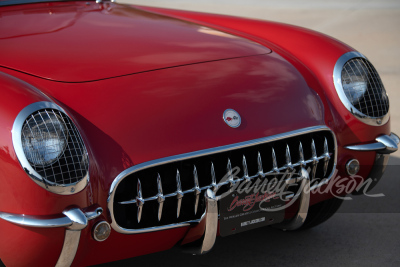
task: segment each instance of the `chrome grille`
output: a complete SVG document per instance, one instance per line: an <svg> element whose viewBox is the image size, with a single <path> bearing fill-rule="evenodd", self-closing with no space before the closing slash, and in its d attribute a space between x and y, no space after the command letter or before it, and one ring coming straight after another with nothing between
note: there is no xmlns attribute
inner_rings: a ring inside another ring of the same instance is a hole
<svg viewBox="0 0 400 267"><path fill-rule="evenodd" d="M343 66L342 73L342 78L343 90L346 96L351 103L357 110L371 118L379 118L384 116L388 113L389 107L389 101L386 92L379 75L371 63L365 58L358 57L350 60ZM348 87L349 84L353 86Z"/></svg>
<svg viewBox="0 0 400 267"><path fill-rule="evenodd" d="M335 165L335 156L336 145L334 135L323 126L324 130L302 134L302 130L296 135L283 135L282 139L277 140L268 138L260 142L256 140L231 146L227 149L221 148L211 149L213 153L199 151L180 156L173 160L167 159L161 160L155 165L151 163L144 167L128 173L116 179L118 184L112 190L109 201L110 212L114 219L113 226L115 230L126 233L133 233L153 231L161 227L165 229L190 222L199 220L205 210L203 192L209 188L219 195L228 190L232 184L245 180L251 180L258 177L265 178L269 173L282 174L287 170L304 168L309 169L311 178L315 182L321 179L330 177ZM233 171L236 166L241 169L234 177ZM229 178L221 183L221 179L227 174Z"/></svg>
<svg viewBox="0 0 400 267"><path fill-rule="evenodd" d="M68 116L62 112L56 109L43 109L31 114L25 121L22 127L21 137L23 144L26 139L30 138L30 144L35 143L35 139L38 140L36 149L28 149L24 147L24 152L28 159L32 167L43 179L46 184L67 185L79 182L87 175L88 169L88 163L87 152L81 137L76 127ZM51 162L47 162L45 158L37 151L47 146L47 150L54 151L61 148L51 140L53 133L62 144L61 155ZM30 133L28 138L27 133Z"/></svg>

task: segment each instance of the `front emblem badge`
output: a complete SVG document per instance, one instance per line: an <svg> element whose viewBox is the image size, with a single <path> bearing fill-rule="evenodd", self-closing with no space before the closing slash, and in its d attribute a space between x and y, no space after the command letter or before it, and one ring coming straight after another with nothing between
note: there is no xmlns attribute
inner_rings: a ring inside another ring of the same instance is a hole
<svg viewBox="0 0 400 267"><path fill-rule="evenodd" d="M224 111L223 115L223 119L227 125L233 128L236 128L240 126L241 122L241 118L239 114L239 113L232 109L228 109Z"/></svg>

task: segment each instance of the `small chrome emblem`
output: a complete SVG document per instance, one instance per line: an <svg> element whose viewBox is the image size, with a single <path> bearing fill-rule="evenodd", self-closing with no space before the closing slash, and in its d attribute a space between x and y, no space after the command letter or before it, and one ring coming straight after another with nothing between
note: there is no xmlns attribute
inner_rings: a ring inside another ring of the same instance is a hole
<svg viewBox="0 0 400 267"><path fill-rule="evenodd" d="M227 125L233 128L236 128L240 126L241 122L241 118L239 114L239 113L232 109L228 109L224 111L223 115L223 119Z"/></svg>

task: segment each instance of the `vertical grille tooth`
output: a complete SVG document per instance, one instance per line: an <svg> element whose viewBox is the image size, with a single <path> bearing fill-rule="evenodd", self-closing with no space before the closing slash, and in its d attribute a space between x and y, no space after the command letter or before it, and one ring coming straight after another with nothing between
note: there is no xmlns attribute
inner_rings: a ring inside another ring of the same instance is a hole
<svg viewBox="0 0 400 267"><path fill-rule="evenodd" d="M243 167L244 178L249 181L250 179L249 177L247 164L245 156L243 155L242 163Z"/></svg>
<svg viewBox="0 0 400 267"><path fill-rule="evenodd" d="M232 172L232 168L230 159L228 158L227 168L228 180L231 187L235 184L235 182L233 178Z"/></svg>
<svg viewBox="0 0 400 267"><path fill-rule="evenodd" d="M198 175L197 170L195 164L194 167L193 173L194 179L194 185L195 185L193 189L194 189L195 198L195 202L194 213L197 214L198 207L199 201L199 199L201 191L199 187Z"/></svg>
<svg viewBox="0 0 400 267"><path fill-rule="evenodd" d="M325 177L327 172L330 158L329 152L327 139L325 137L324 144L324 177Z"/></svg>
<svg viewBox="0 0 400 267"><path fill-rule="evenodd" d="M137 187L137 195L136 199L137 209L137 219L138 223L140 223L142 214L143 207L144 205L144 201L142 193L142 189L141 184L139 179L138 178Z"/></svg>
<svg viewBox="0 0 400 267"><path fill-rule="evenodd" d="M180 174L178 168L177 170L176 176L177 192L177 218L179 218L180 214L181 207L183 195L181 184L180 178Z"/></svg>
<svg viewBox="0 0 400 267"><path fill-rule="evenodd" d="M316 149L314 139L312 139L311 147L312 153L313 166L312 169L312 179L314 179L316 175L317 166L319 161L318 161Z"/></svg>
<svg viewBox="0 0 400 267"><path fill-rule="evenodd" d="M158 192L157 197L157 201L159 205L158 208L158 221L160 221L162 216L163 205L165 200L165 198L163 194L161 178L159 174L158 173L157 182Z"/></svg>
<svg viewBox="0 0 400 267"><path fill-rule="evenodd" d="M286 155L285 153L286 161L286 166L290 171L293 170L293 166L291 160L290 149L288 144L286 147Z"/></svg>
<svg viewBox="0 0 400 267"><path fill-rule="evenodd" d="M300 141L299 146L299 159L300 167L304 167L306 164L305 165L304 155L302 143Z"/></svg>
<svg viewBox="0 0 400 267"><path fill-rule="evenodd" d="M218 186L216 182L216 177L215 173L214 166L213 162L211 162L211 175L212 181L211 186L214 193L216 193L218 189Z"/></svg>
<svg viewBox="0 0 400 267"><path fill-rule="evenodd" d="M261 156L259 151L258 154L257 160L258 168L258 174L261 178L265 177L265 176L262 165L262 161Z"/></svg>
<svg viewBox="0 0 400 267"><path fill-rule="evenodd" d="M272 156L273 168L272 170L277 173L279 173L279 169L278 168L276 156L274 148L272 148Z"/></svg>

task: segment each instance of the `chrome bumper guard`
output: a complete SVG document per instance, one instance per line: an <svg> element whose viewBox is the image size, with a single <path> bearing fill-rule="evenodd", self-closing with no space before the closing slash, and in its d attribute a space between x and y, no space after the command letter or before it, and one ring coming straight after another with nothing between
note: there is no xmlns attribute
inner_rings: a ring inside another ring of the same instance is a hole
<svg viewBox="0 0 400 267"><path fill-rule="evenodd" d="M356 145L346 146L345 148L350 150L361 151L375 151L380 154L389 154L397 151L398 149L398 145L400 141L400 139L396 134L392 133L391 132L390 136L386 135L382 135L376 138L376 142L367 144Z"/></svg>
<svg viewBox="0 0 400 267"><path fill-rule="evenodd" d="M359 187L351 194L356 195L360 195L370 191L376 186L382 177L388 163L390 155L398 150L398 146L400 142L400 138L396 134L392 133L389 135L382 135L376 138L376 142L367 144L354 145L344 147L347 149L357 151L377 151L375 159L374 164L370 172L369 177L373 178L369 184L363 184Z"/></svg>
<svg viewBox="0 0 400 267"><path fill-rule="evenodd" d="M201 255L209 252L212 248L214 246L217 234L219 215L218 207L217 203L218 199L211 189L207 189L205 193L206 209L205 216L203 216L201 220L205 220L205 227L203 236L201 242L195 247L192 246L188 247L182 247L183 251L196 255ZM308 213L310 198L310 180L308 172L303 168L301 168L297 182L301 182L300 190L292 197L291 202L293 202L299 199L299 208L295 216L290 221L283 223L272 225L275 227L285 230L295 230L301 227L304 223ZM288 185L292 180L287 182Z"/></svg>
<svg viewBox="0 0 400 267"><path fill-rule="evenodd" d="M79 243L81 231L88 225L88 221L96 218L102 214L103 210L101 207L97 207L84 213L80 208L73 208L65 210L62 214L49 217L50 216L39 216L23 215L0 212L0 218L11 223L27 227L46 228L54 228L65 227L66 229L63 247L55 267L67 266L71 265L75 257Z"/></svg>

